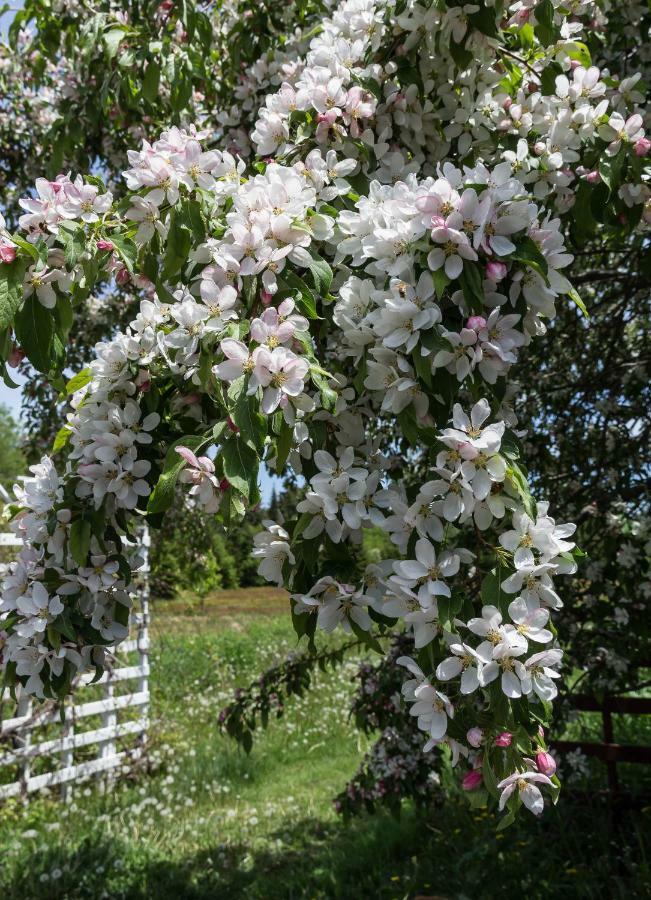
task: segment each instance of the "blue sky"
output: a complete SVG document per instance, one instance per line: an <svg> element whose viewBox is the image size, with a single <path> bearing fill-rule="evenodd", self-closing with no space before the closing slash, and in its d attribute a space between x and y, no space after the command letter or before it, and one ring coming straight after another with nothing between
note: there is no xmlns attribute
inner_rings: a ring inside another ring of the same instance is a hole
<svg viewBox="0 0 651 900"><path fill-rule="evenodd" d="M20 388L14 390L6 386L0 378L0 404L9 408L16 419L20 422L21 393ZM274 485L277 491L281 489L282 481L276 476L272 475L263 467L261 471L260 482L260 487L264 504L268 504ZM0 39L6 38L8 28L16 10L22 8L22 0L14 0L11 11L0 17ZM24 380L12 370L13 380L22 385Z"/></svg>

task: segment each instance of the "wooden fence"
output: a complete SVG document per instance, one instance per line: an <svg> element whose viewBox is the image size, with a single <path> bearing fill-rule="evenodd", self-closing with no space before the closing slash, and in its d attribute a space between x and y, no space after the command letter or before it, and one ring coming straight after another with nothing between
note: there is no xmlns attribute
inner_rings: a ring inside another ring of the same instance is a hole
<svg viewBox="0 0 651 900"><path fill-rule="evenodd" d="M568 699L573 708L579 712L600 713L602 721L602 741L586 740L566 740L552 741L552 748L561 755L574 751L578 751L589 757L596 758L605 764L607 772L608 794L613 801L627 805L636 805L636 800L643 804L648 804L649 798L646 793L637 798L633 797L621 784L617 766L623 763L651 765L651 747L645 745L623 744L614 740L613 715L625 714L630 715L651 715L651 698L609 695L599 698L585 694L573 694ZM651 668L651 659L640 665L640 668Z"/></svg>
<svg viewBox="0 0 651 900"><path fill-rule="evenodd" d="M111 777L128 768L143 754L149 721L149 644L148 629L149 613L148 560L149 536L145 530L141 539L146 562L137 575L129 638L113 653L109 653L107 671L92 685L93 674L82 675L77 680L73 702L66 702L62 722L59 704L54 701L34 702L24 694L16 705L7 695L0 695L0 713L4 714L0 726L0 800L59 786L64 799L73 784L103 773ZM16 546L22 543L11 534L0 536L0 546ZM11 718L3 718L10 709Z"/></svg>

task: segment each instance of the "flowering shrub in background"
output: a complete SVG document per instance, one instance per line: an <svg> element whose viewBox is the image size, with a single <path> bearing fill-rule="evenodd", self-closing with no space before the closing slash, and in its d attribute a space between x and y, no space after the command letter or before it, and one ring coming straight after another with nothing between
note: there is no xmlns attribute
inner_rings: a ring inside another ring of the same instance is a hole
<svg viewBox="0 0 651 900"><path fill-rule="evenodd" d="M129 608L128 584L136 561L125 542L143 515L156 527L172 506L177 485L186 485L191 502L228 525L259 503L259 463L304 478L305 488L292 522L268 522L254 543L261 576L290 590L293 623L299 637L340 628L372 647L400 621L414 647L394 661L426 752L444 745L460 765L464 790L486 789L511 822L520 803L538 815L560 785L549 769L541 728L549 724L563 657L551 615L563 605L554 579L577 570L573 524L557 523L546 497L531 492L522 437L545 429L536 410L518 421L513 368L544 335L560 304L585 308L565 273L587 227L607 241L622 240L649 222L648 149L635 81L616 81L593 64L583 35L596 4L512 3L455 4L345 0L321 18L305 52L284 53L249 136L255 152L247 159L233 145L212 146L206 122L168 129L129 152L121 198L97 176L38 178L34 195L21 199L18 231L2 233L8 259L0 265L0 351L7 362L17 348L54 386L70 395L72 409L53 446L66 461L44 457L20 489L13 526L26 543L2 590L5 678L36 696L65 696L77 670L103 665L104 647L124 638ZM113 280L141 291L140 307L124 331L97 344L95 360L67 383L63 376L74 311L97 286ZM356 578L352 549L366 528L386 530L395 551Z"/></svg>

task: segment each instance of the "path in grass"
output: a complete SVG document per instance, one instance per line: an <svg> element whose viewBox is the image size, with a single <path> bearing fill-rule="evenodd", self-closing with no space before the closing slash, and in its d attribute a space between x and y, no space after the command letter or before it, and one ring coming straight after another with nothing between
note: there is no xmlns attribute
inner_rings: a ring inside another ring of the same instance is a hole
<svg viewBox="0 0 651 900"><path fill-rule="evenodd" d="M542 824L526 819L521 826L497 835L488 816L471 812L457 799L421 819L407 809L400 823L383 815L344 826L335 815L330 802L356 768L364 745L344 714L351 693L354 659L337 672L320 675L316 690L293 703L246 757L217 729L217 713L235 688L295 646L283 592L258 590L213 594L202 604L182 602L155 606L153 618L152 687L153 737L151 755L154 771L113 786L106 795L90 784L77 790L74 801L65 807L55 799L37 798L25 809L14 803L0 808L0 896L5 900L37 898L135 898L292 900L296 898L488 898L520 895L528 898L649 896L651 883L641 848L648 830L648 812L626 822L626 840L612 831L606 814L597 806L575 806L549 812Z"/></svg>

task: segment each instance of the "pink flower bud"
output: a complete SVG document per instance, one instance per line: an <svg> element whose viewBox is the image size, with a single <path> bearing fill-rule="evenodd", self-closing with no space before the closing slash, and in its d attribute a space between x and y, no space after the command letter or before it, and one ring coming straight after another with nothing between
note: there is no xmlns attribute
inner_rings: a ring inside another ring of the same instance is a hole
<svg viewBox="0 0 651 900"><path fill-rule="evenodd" d="M503 280L507 274L507 266L503 262L492 261L487 264L486 273L487 278L497 283Z"/></svg>
<svg viewBox="0 0 651 900"><path fill-rule="evenodd" d="M549 777L555 774L557 766L553 757L548 753L540 750L535 757L536 764L539 772Z"/></svg>
<svg viewBox="0 0 651 900"><path fill-rule="evenodd" d="M113 251L115 245L110 241L102 239L97 241L97 249L105 251Z"/></svg>
<svg viewBox="0 0 651 900"><path fill-rule="evenodd" d="M17 252L17 248L13 244L5 243L0 243L0 261L3 263L11 263L15 260Z"/></svg>
<svg viewBox="0 0 651 900"><path fill-rule="evenodd" d="M12 368L16 368L24 358L26 354L22 348L18 347L14 347L10 353L7 361L8 365Z"/></svg>
<svg viewBox="0 0 651 900"><path fill-rule="evenodd" d="M239 429L234 422L230 416L228 416L227 419L227 425L229 429L230 430L234 433L239 433Z"/></svg>
<svg viewBox="0 0 651 900"><path fill-rule="evenodd" d="M575 59L571 60L570 61L570 66L571 70L575 70L577 68L582 64L579 60L573 60Z"/></svg>
<svg viewBox="0 0 651 900"><path fill-rule="evenodd" d="M635 153L638 157L642 157L647 156L651 147L651 140L645 137L642 137L636 142L634 147Z"/></svg>
<svg viewBox="0 0 651 900"><path fill-rule="evenodd" d="M512 104L513 102L512 98L510 97L506 97L502 104L504 110L508 110Z"/></svg>
<svg viewBox="0 0 651 900"><path fill-rule="evenodd" d="M537 141L534 145L534 152L539 156L544 154L547 148L545 143L541 141Z"/></svg>
<svg viewBox="0 0 651 900"><path fill-rule="evenodd" d="M487 322L485 318L481 316L472 316L467 320L466 327L471 330L477 331L477 332L486 327Z"/></svg>
<svg viewBox="0 0 651 900"><path fill-rule="evenodd" d="M590 172L585 176L587 182L591 184L596 184L601 181L601 177L598 170L594 170Z"/></svg>
<svg viewBox="0 0 651 900"><path fill-rule="evenodd" d="M264 307L268 307L271 303L273 299L273 295L269 292L265 290L261 290L261 302Z"/></svg>
<svg viewBox="0 0 651 900"><path fill-rule="evenodd" d="M471 791L477 789L481 784L483 780L482 772L479 770L472 770L466 774L462 781L462 788L466 791Z"/></svg>
<svg viewBox="0 0 651 900"><path fill-rule="evenodd" d="M222 491L224 491L228 490L230 486L230 482L225 478L222 478L219 483L219 486Z"/></svg>
<svg viewBox="0 0 651 900"><path fill-rule="evenodd" d="M142 391L149 390L150 384L150 373L145 369L140 369L137 376L136 375L135 383Z"/></svg>
<svg viewBox="0 0 651 900"><path fill-rule="evenodd" d="M511 745L513 735L509 732L503 732L497 736L494 741L494 745L498 747L508 747Z"/></svg>
<svg viewBox="0 0 651 900"><path fill-rule="evenodd" d="M476 726L469 729L466 736L466 740L472 747L477 748L480 746L483 740L484 734L483 730Z"/></svg>
<svg viewBox="0 0 651 900"><path fill-rule="evenodd" d="M129 281L129 271L124 267L122 267L117 270L115 277L117 283L120 285L126 285Z"/></svg>

